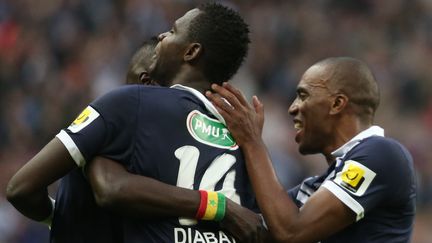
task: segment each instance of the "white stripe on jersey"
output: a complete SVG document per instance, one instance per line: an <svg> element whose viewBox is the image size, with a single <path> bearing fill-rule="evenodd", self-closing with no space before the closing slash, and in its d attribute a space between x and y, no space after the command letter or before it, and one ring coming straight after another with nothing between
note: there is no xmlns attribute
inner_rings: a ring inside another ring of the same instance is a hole
<svg viewBox="0 0 432 243"><path fill-rule="evenodd" d="M331 192L347 206L356 213L357 217L356 216L356 221L358 221L364 217L364 210L363 206L350 196L347 192L342 189L332 181L330 180L326 180L321 186L322 186L326 188Z"/></svg>
<svg viewBox="0 0 432 243"><path fill-rule="evenodd" d="M312 194L317 190L314 188L312 188L306 184L304 183L307 182L315 178L316 177L309 177L302 182L296 196L296 199L304 205Z"/></svg>
<svg viewBox="0 0 432 243"><path fill-rule="evenodd" d="M296 197L296 200L300 201L303 205L306 203L310 196L310 195L305 194L303 191L299 190Z"/></svg>
<svg viewBox="0 0 432 243"><path fill-rule="evenodd" d="M82 154L74 142L68 134L63 130L61 130L56 136L63 144L69 152L71 156L75 162L78 166L79 167L84 167L86 163L86 162Z"/></svg>

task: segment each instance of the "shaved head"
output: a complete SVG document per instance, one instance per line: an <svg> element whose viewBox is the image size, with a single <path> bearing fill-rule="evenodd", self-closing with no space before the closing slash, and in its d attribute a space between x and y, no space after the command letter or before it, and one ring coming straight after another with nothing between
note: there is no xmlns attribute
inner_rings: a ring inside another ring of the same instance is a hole
<svg viewBox="0 0 432 243"><path fill-rule="evenodd" d="M349 102L352 106L359 117L363 118L365 122L371 122L375 112L379 104L379 88L374 76L368 66L363 62L357 59L349 57L332 57L322 60L314 65L326 70L322 78L326 79L327 87L334 93L343 93L349 98Z"/></svg>

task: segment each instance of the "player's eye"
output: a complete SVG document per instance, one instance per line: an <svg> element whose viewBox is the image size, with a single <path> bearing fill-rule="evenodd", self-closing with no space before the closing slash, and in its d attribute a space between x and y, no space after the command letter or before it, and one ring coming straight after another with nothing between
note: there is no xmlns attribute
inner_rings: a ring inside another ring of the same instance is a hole
<svg viewBox="0 0 432 243"><path fill-rule="evenodd" d="M300 91L298 93L297 91L297 96L301 101L302 99L302 101L306 99L308 95L307 94L306 92Z"/></svg>

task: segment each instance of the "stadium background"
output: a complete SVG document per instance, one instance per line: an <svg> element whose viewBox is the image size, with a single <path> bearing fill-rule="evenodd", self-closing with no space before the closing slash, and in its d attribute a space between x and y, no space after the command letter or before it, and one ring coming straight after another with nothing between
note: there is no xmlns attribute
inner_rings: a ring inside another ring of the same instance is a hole
<svg viewBox="0 0 432 243"><path fill-rule="evenodd" d="M413 241L417 243L430 242L432 217L432 67L432 0L288 0L238 0L223 2L239 10L250 25L252 42L248 58L233 82L249 96L257 93L265 103L266 111L265 138L281 180L287 188L296 184L301 178L318 173L326 167L321 156L299 156L293 138L293 125L286 111L295 94L295 87L305 69L322 58L333 56L351 56L364 60L373 70L381 86L382 100L377 115L376 123L386 128L386 134L399 140L408 147L414 157L419 182L418 209ZM129 58L143 40L162 31L168 30L172 22L199 1L179 0L38 0L0 0L0 243L47 242L48 230L43 226L28 220L15 211L5 198L6 183L16 170L55 135L59 129L69 124L83 107L92 99L114 88L123 82Z"/></svg>

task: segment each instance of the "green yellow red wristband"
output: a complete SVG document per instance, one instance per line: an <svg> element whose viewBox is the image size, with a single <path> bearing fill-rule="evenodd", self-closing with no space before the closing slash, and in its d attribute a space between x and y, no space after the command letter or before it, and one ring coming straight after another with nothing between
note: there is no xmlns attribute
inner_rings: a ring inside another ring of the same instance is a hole
<svg viewBox="0 0 432 243"><path fill-rule="evenodd" d="M200 201L200 205L196 215L196 219L219 221L223 219L225 215L226 204L226 200L225 196L221 193L216 193L218 192L200 190L201 199Z"/></svg>

